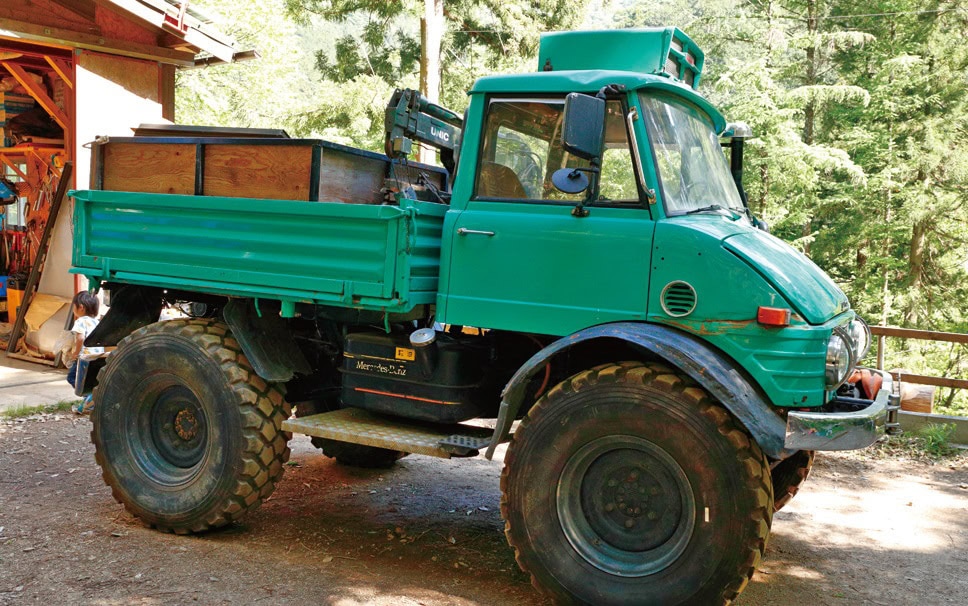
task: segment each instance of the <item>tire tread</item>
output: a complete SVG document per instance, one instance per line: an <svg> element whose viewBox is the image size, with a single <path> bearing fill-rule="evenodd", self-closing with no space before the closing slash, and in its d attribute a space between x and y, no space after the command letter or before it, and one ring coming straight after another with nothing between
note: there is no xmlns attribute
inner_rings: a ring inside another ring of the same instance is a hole
<svg viewBox="0 0 968 606"><path fill-rule="evenodd" d="M257 375L228 329L222 322L207 317L155 323L136 330L119 342L118 349L124 348L126 344L153 334L165 334L191 339L219 366L240 403L243 424L244 464L235 488L203 521L182 525L149 524L158 530L178 534L200 533L234 522L257 508L271 495L284 473L284 463L289 460L288 433L281 430L281 423L290 416L291 410L280 387L268 384ZM102 480L111 488L113 497L136 517L138 513L115 485L115 480L97 444L93 429L90 440L95 444L95 459L102 470ZM94 401L98 403L101 387L94 388ZM273 454L264 461L262 457L267 452Z"/></svg>
<svg viewBox="0 0 968 606"><path fill-rule="evenodd" d="M815 460L815 451L798 451L777 465L771 474L775 491L774 512L778 511L788 504L798 493L803 483L807 479Z"/></svg>
<svg viewBox="0 0 968 606"><path fill-rule="evenodd" d="M514 465L517 454L514 445L514 441L527 437L531 426L552 410L560 397L596 383L611 381L624 381L642 383L674 393L695 404L701 414L714 423L718 430L736 449L736 458L747 470L745 488L753 494L758 505L751 513L753 524L758 530L745 547L748 556L735 572L734 578L723 590L719 604L730 605L748 584L765 552L772 522L773 506L773 490L767 458L757 444L720 404L715 403L706 391L689 378L662 363L650 362L645 363L629 361L602 365L579 373L552 388L530 409L513 436L506 454L500 480L501 497L500 506L505 534L519 568L530 577L532 586L540 593L554 602L562 597L549 588L543 586L524 561L521 548L515 544L510 522L510 501L508 495L510 480L509 471Z"/></svg>

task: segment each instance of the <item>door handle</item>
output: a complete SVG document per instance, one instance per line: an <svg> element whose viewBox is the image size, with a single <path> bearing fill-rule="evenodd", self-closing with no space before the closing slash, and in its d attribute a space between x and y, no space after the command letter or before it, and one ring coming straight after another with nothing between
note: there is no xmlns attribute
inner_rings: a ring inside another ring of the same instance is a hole
<svg viewBox="0 0 968 606"><path fill-rule="evenodd" d="M482 235L490 237L494 236L496 232L490 231L475 230L464 228L457 228L457 235L468 235L472 234L477 235Z"/></svg>

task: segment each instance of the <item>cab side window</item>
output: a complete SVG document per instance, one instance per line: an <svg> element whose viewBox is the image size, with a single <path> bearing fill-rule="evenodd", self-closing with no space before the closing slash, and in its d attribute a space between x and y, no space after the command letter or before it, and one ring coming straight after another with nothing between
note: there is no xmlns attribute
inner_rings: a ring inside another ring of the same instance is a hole
<svg viewBox="0 0 968 606"><path fill-rule="evenodd" d="M566 194L556 189L551 182L551 174L562 168L587 167L589 163L563 151L560 141L564 106L564 99L492 99L488 106L482 150L475 190L475 198L484 199L582 201L585 194ZM606 132L606 147L602 160L602 176L599 202L638 202L639 198L621 103L614 100L607 103Z"/></svg>

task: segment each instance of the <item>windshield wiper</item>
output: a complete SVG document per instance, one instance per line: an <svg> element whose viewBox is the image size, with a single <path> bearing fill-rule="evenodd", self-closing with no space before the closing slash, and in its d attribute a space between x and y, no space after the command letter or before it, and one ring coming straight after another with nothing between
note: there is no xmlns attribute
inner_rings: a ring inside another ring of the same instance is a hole
<svg viewBox="0 0 968 606"><path fill-rule="evenodd" d="M734 220L738 219L741 215L736 211L718 204L715 204L706 206L684 212L685 215L716 211L727 211Z"/></svg>

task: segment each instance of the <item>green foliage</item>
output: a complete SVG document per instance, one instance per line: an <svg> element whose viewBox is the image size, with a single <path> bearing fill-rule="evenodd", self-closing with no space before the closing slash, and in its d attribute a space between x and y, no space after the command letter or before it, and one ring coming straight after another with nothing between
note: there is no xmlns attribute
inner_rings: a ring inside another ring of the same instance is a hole
<svg viewBox="0 0 968 606"><path fill-rule="evenodd" d="M953 449L950 444L950 439L954 432L955 428L955 424L931 424L923 427L918 430L915 435L921 439L925 452L934 457L943 457L952 453Z"/></svg>
<svg viewBox="0 0 968 606"><path fill-rule="evenodd" d="M968 451L952 446L950 440L956 427L952 424L929 424L911 432L905 432L899 435L887 436L877 443L870 453L876 456L892 458L906 458L935 463L953 464L959 461L968 461Z"/></svg>
<svg viewBox="0 0 968 606"><path fill-rule="evenodd" d="M371 0L283 0L289 15L303 26L340 31L333 45L314 50L315 70L324 79L321 87L328 88L338 84L343 97L299 114L293 124L296 133L303 135L321 135L375 150L382 150L383 104L394 88L417 88L419 63L421 54L419 18L423 11L423 3L414 1L390 2ZM466 107L466 91L478 77L496 72L533 70L540 32L571 28L581 20L587 0L538 0L526 3L491 0L444 0L446 30L442 45L442 77L441 104L460 112ZM380 98L372 108L361 107L360 99Z"/></svg>
<svg viewBox="0 0 968 606"><path fill-rule="evenodd" d="M18 406L0 411L0 418L8 419L15 419L46 413L65 412L71 410L73 405L77 404L81 400L75 400L71 401L63 401L52 404L37 405L31 406Z"/></svg>
<svg viewBox="0 0 968 606"><path fill-rule="evenodd" d="M296 0L286 0L291 14L301 21L309 23L305 14L312 13L323 16L336 23L349 23L353 26L353 33L345 33L337 39L332 53L327 49L319 49L315 51L316 69L328 80L338 83L346 82L363 75L376 76L388 82L398 81L418 69L421 51L419 37L402 27L395 27L392 22L400 20L406 3L366 2L336 3L309 2L301 3ZM323 4L331 6L324 9Z"/></svg>
<svg viewBox="0 0 968 606"><path fill-rule="evenodd" d="M317 137L330 141L381 152L383 148L383 125L385 105L395 88L377 76L363 74L337 86L331 83L322 85L320 97L327 101L311 109L291 117L290 123L294 132L301 136ZM409 86L415 86L414 80Z"/></svg>
<svg viewBox="0 0 968 606"><path fill-rule="evenodd" d="M244 11L215 0L201 0L191 5L213 18L218 28L236 39L240 49L254 49L261 55L257 60L179 71L177 75L176 121L180 123L222 126L274 128L286 127L290 117L304 111L313 100L312 57L297 44L300 37L295 24L284 16L284 0L267 0L246 5Z"/></svg>

